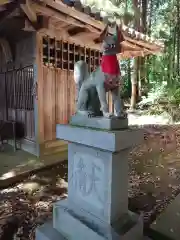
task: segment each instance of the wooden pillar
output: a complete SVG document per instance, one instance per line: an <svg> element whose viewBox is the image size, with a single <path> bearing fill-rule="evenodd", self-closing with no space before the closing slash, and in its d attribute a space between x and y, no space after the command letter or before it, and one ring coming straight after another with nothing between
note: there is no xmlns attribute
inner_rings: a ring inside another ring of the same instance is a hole
<svg viewBox="0 0 180 240"><path fill-rule="evenodd" d="M44 141L44 113L43 104L44 106L43 99L44 101L43 96L43 36L41 33L37 32L36 37L36 62L35 60L36 76L37 93L36 104L37 112L36 116L37 126L37 148L38 156L42 155L41 154L41 145Z"/></svg>

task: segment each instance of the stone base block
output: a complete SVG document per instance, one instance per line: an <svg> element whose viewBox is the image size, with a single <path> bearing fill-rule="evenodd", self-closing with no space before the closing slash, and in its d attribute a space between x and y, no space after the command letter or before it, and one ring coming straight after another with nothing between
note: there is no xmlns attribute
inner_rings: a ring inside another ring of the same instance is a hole
<svg viewBox="0 0 180 240"><path fill-rule="evenodd" d="M53 227L53 223L54 222L51 221L47 222L41 226L36 229L36 233L35 240L67 240L62 234L55 229Z"/></svg>
<svg viewBox="0 0 180 240"><path fill-rule="evenodd" d="M94 128L101 129L110 130L114 130L127 129L128 127L128 118L112 118L96 117L90 118L86 116L80 115L75 115L71 117L70 124L73 125L77 126Z"/></svg>
<svg viewBox="0 0 180 240"><path fill-rule="evenodd" d="M57 230L63 236L67 239L76 240L103 240L107 239L116 240L141 240L143 236L143 221L142 217L130 212L121 217L118 221L111 225L108 224L97 219L94 222L94 217L90 218L89 215L87 218L78 216L70 209L69 209L66 201L62 201L62 207L54 208L53 217L53 221L54 235ZM35 239L39 240L38 238Z"/></svg>
<svg viewBox="0 0 180 240"><path fill-rule="evenodd" d="M105 130L101 130L89 128L80 127L69 125L56 124L56 138L71 142L77 143L88 146L105 150L105 151L118 152L124 149L130 148L136 146L142 142L144 138L144 134L143 130L139 129L135 129L115 130L111 131Z"/></svg>
<svg viewBox="0 0 180 240"><path fill-rule="evenodd" d="M38 228L37 227L36 234L36 238L34 239L39 240L67 240L66 238L62 236L62 234L57 231L57 230L53 228L53 224L52 221L50 222L48 222ZM142 240L153 240L149 238L145 236L146 237L139 238ZM76 239L79 240L79 239L80 238ZM135 237L134 240L136 240Z"/></svg>

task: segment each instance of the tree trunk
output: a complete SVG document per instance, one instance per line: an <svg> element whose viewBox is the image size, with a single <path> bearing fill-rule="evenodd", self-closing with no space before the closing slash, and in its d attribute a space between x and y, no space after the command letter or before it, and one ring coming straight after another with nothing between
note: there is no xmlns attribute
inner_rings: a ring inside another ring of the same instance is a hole
<svg viewBox="0 0 180 240"><path fill-rule="evenodd" d="M179 0L177 0L177 73L179 77L180 74L180 5Z"/></svg>
<svg viewBox="0 0 180 240"><path fill-rule="evenodd" d="M151 0L149 0L149 6L148 4L149 11L148 20L147 27L148 25L147 30L147 32L150 37L151 33L151 29L152 21L153 5L153 1Z"/></svg>
<svg viewBox="0 0 180 240"><path fill-rule="evenodd" d="M173 33L173 51L172 55L173 53L172 67L173 76L175 76L176 70L176 60L175 62L176 58L176 53L175 55L176 51L176 31L177 27L175 25Z"/></svg>
<svg viewBox="0 0 180 240"><path fill-rule="evenodd" d="M138 78L137 80L138 73L137 75L138 71L138 58L136 58L135 60L134 58L133 65L133 72L131 76L131 83L132 87L131 88L131 104L130 106L131 110L135 109L137 99L137 95L138 91L137 92L138 86ZM139 31L140 29L140 19L137 19L135 16L134 23L134 28ZM133 5L134 11L140 10L139 9L139 1L137 0L133 0Z"/></svg>
<svg viewBox="0 0 180 240"><path fill-rule="evenodd" d="M139 57L139 61L138 76L138 82L139 98L143 97L142 96L142 88L145 82L146 74L146 72L145 67L146 67L145 62L145 57ZM142 0L141 3L141 24L140 29L141 27L141 33L142 31L145 35L147 31L147 6L148 8L147 0Z"/></svg>
<svg viewBox="0 0 180 240"><path fill-rule="evenodd" d="M131 102L130 106L131 110L134 110L136 105L137 97L137 89L138 81L137 76L138 62L138 58L136 58L135 60L134 58L133 65L133 71L131 75Z"/></svg>
<svg viewBox="0 0 180 240"><path fill-rule="evenodd" d="M146 33L147 31L147 9L148 3L147 5L147 0L142 0L142 29L143 33Z"/></svg>

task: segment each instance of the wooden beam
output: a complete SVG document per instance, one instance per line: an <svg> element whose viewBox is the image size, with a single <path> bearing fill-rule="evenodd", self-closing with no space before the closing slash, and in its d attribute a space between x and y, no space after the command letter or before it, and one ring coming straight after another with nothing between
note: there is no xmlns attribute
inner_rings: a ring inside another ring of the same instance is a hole
<svg viewBox="0 0 180 240"><path fill-rule="evenodd" d="M93 36L92 32L81 32L77 33L77 34L72 36L72 37L79 38L88 39L92 39L92 43L93 41Z"/></svg>
<svg viewBox="0 0 180 240"><path fill-rule="evenodd" d="M58 11L55 9L54 9L40 5L37 3L33 2L32 5L33 5L35 10L40 13L50 17L52 17L58 20L58 21L62 21L69 24L80 27L84 27L86 28L92 32L99 34L101 33L101 30L99 30L87 24L81 20L76 19L68 15L62 11Z"/></svg>
<svg viewBox="0 0 180 240"><path fill-rule="evenodd" d="M43 16L44 15L41 15L37 16L37 22L31 22L27 17L26 22L26 24L24 30L27 31L39 31L41 29L48 29L49 27L49 17Z"/></svg>
<svg viewBox="0 0 180 240"><path fill-rule="evenodd" d="M124 59L135 58L141 56L139 57L144 57L151 54L149 51L126 51L120 54L118 54L117 58L120 60Z"/></svg>
<svg viewBox="0 0 180 240"><path fill-rule="evenodd" d="M152 51L155 50L163 51L162 50L163 48L155 44L150 43L139 40L133 39L129 37L125 36L124 35L125 40L129 42L138 46L146 48Z"/></svg>
<svg viewBox="0 0 180 240"><path fill-rule="evenodd" d="M57 21L59 22L53 23L51 24L55 26L54 27L58 29L59 28L63 28L69 26L67 22Z"/></svg>
<svg viewBox="0 0 180 240"><path fill-rule="evenodd" d="M30 0L25 0L27 1L23 4L20 4L21 9L22 9L27 16L30 21L33 22L37 22L37 17L36 13L33 8L29 1Z"/></svg>
<svg viewBox="0 0 180 240"><path fill-rule="evenodd" d="M37 4L39 3L32 2L32 4L34 8L37 12L53 18L57 19L57 20L65 22L69 24L75 25L80 27L84 27L82 26L86 25L79 21L75 21L77 20L72 18L73 17L68 16L61 12L59 12L54 9L54 10L50 8L46 7L42 5Z"/></svg>
<svg viewBox="0 0 180 240"><path fill-rule="evenodd" d="M43 29L48 29L49 28L50 18L43 15L39 15L37 18L37 20L38 26L36 27L38 27L37 30L41 29L45 28Z"/></svg>
<svg viewBox="0 0 180 240"><path fill-rule="evenodd" d="M75 9L71 7L69 7L64 4L60 1L58 3L51 0L44 0L44 4L45 3L52 8L57 9L57 10L66 14L69 16L70 16L91 26L92 26L98 30L102 31L103 29L104 31L105 24L101 22L94 19L90 16L82 12L79 12Z"/></svg>
<svg viewBox="0 0 180 240"><path fill-rule="evenodd" d="M138 46L127 41L125 41L121 43L122 48L123 47L125 47L135 50L142 50L142 47Z"/></svg>
<svg viewBox="0 0 180 240"><path fill-rule="evenodd" d="M72 28L67 30L67 32L68 32L70 36L75 36L80 33L87 33L87 29L85 28L78 27L74 27Z"/></svg>
<svg viewBox="0 0 180 240"><path fill-rule="evenodd" d="M52 38L56 38L58 40L62 40L62 39L66 40L71 36L68 33L66 27L65 29L63 28L58 28L58 29L53 26L55 25L51 25L51 22L50 25L48 29L41 29L37 32L39 32L44 35L48 36Z"/></svg>

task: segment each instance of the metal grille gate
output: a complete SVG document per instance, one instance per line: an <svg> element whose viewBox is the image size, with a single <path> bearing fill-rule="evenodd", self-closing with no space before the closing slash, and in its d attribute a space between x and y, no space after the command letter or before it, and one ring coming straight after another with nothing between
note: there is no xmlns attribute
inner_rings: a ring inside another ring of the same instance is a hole
<svg viewBox="0 0 180 240"><path fill-rule="evenodd" d="M35 141L35 135L34 112L34 105L32 91L34 81L34 77L33 66L30 66L18 69L9 70L6 72L0 72L0 120L13 121L22 125L24 129L24 138L31 141Z"/></svg>

